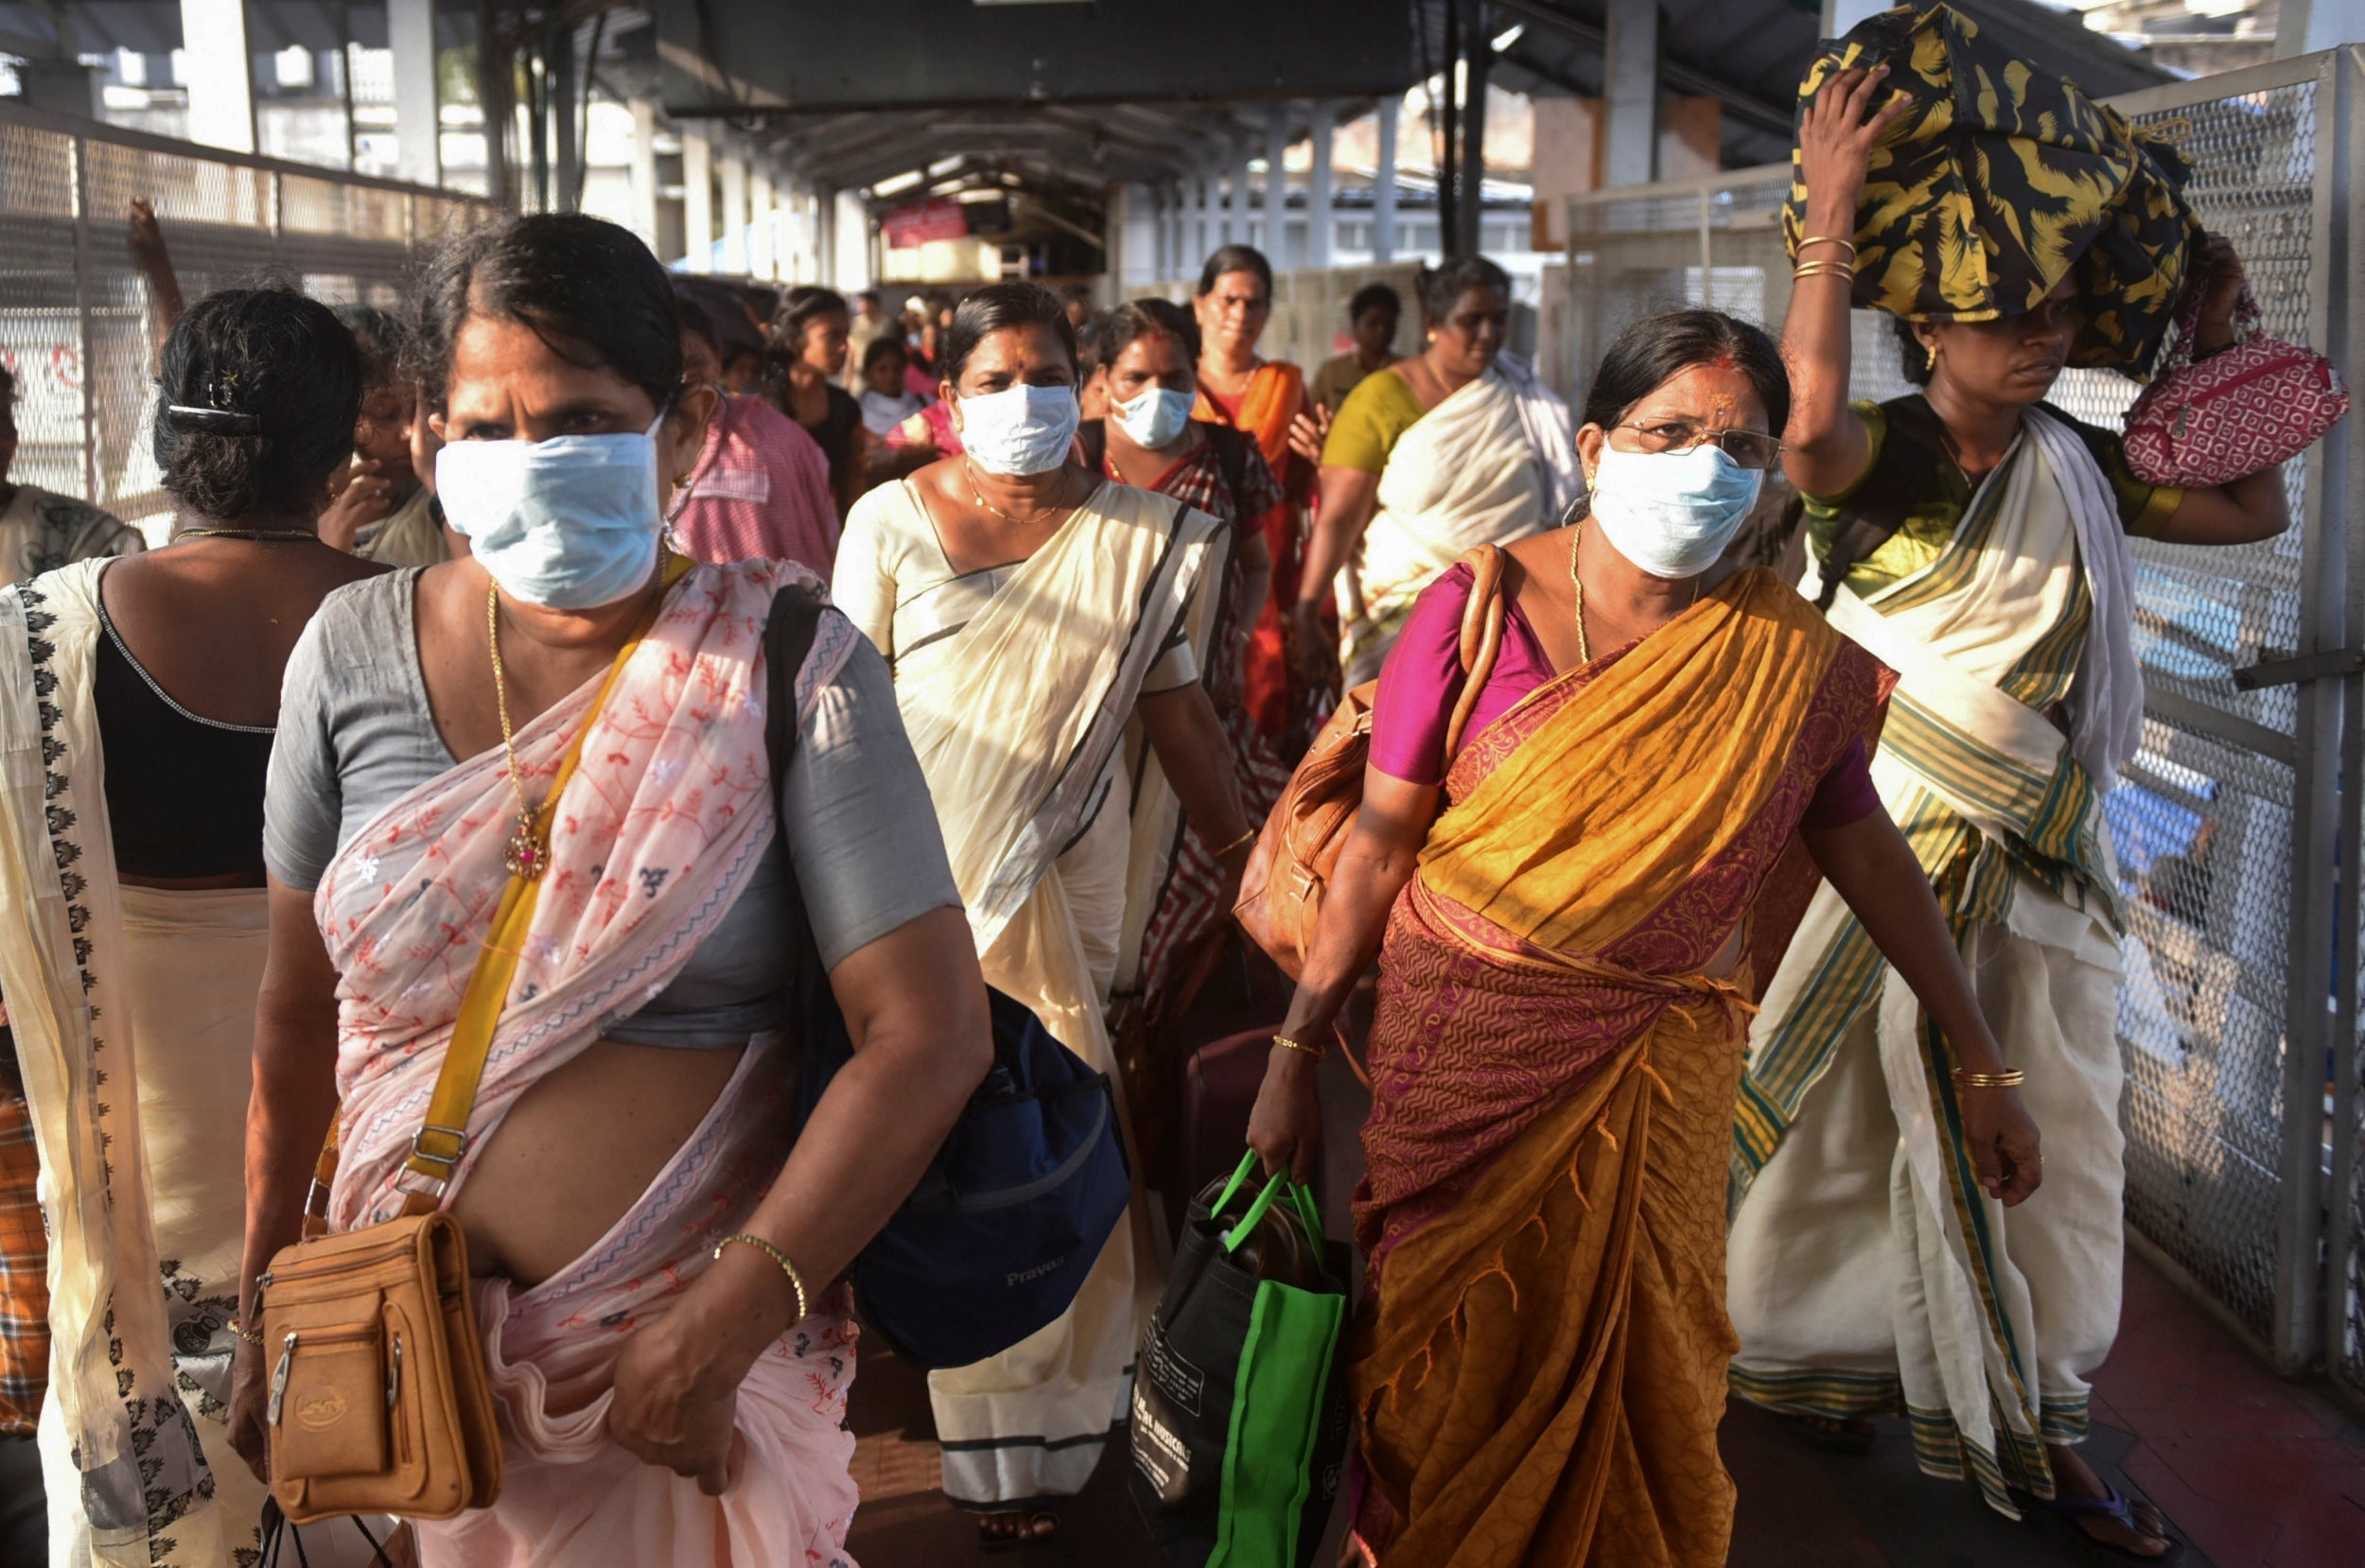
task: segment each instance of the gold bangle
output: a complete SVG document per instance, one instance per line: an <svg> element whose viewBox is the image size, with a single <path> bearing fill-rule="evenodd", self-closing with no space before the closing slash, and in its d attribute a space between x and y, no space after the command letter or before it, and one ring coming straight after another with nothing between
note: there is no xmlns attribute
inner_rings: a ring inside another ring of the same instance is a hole
<svg viewBox="0 0 2365 1568"><path fill-rule="evenodd" d="M1260 835L1261 828L1252 827L1237 838L1220 848L1212 851L1212 857L1219 862L1243 847L1253 845Z"/></svg>
<svg viewBox="0 0 2365 1568"><path fill-rule="evenodd" d="M809 1298L805 1282L797 1267L780 1248L762 1237L743 1232L727 1236L716 1244L712 1255L716 1262L720 1260L724 1247L734 1242L745 1244L759 1249L772 1258L785 1274L795 1292L797 1303L796 1322L802 1322L810 1314Z"/></svg>
<svg viewBox="0 0 2365 1568"><path fill-rule="evenodd" d="M1280 1034L1270 1037L1274 1045L1309 1055L1318 1063L1326 1057L1326 1048L1305 1044Z"/></svg>
<svg viewBox="0 0 2365 1568"><path fill-rule="evenodd" d="M1837 246L1846 250L1851 262L1858 253L1858 247L1850 240L1834 236L1819 235L1802 238L1796 247L1796 251L1803 251L1812 246L1821 245Z"/></svg>
<svg viewBox="0 0 2365 1568"><path fill-rule="evenodd" d="M265 1344L262 1335L258 1333L246 1329L238 1318L234 1318L229 1320L226 1326L236 1338L254 1347L260 1348Z"/></svg>
<svg viewBox="0 0 2365 1568"><path fill-rule="evenodd" d="M1800 265L1794 269L1794 281L1822 275L1840 276L1852 282L1857 273L1851 264L1838 261L1817 261Z"/></svg>
<svg viewBox="0 0 2365 1568"><path fill-rule="evenodd" d="M1967 1089L2000 1089L2020 1087L2025 1080L2024 1071L2017 1068L2010 1068L1999 1073L1981 1073L1971 1072L1958 1067L1953 1070L1952 1075L1957 1087Z"/></svg>

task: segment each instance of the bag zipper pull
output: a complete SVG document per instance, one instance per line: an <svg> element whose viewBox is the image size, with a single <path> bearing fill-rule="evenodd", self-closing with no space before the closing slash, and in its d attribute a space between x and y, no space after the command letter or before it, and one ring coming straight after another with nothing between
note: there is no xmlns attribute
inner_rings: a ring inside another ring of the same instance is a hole
<svg viewBox="0 0 2365 1568"><path fill-rule="evenodd" d="M397 1333L392 1337L391 1357L386 1390L386 1402L389 1411L396 1407L401 1378L402 1357L402 1340Z"/></svg>
<svg viewBox="0 0 2365 1568"><path fill-rule="evenodd" d="M298 1332L289 1332L286 1336L281 1356L277 1362L272 1375L267 1410L267 1424L274 1427L280 1423L283 1410L285 1393L290 1375L292 1355L298 1342Z"/></svg>

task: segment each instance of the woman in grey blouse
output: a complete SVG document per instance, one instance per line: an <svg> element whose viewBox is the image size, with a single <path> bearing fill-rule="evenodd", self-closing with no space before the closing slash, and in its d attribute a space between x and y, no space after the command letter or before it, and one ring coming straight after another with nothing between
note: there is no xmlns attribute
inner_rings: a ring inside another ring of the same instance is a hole
<svg viewBox="0 0 2365 1568"><path fill-rule="evenodd" d="M505 1448L506 1481L492 1508L418 1526L426 1561L610 1562L625 1540L645 1560L828 1561L840 1548L854 1501L842 1413L853 1350L836 1279L908 1193L991 1059L985 992L937 822L881 657L832 610L794 684L796 752L778 780L764 762L762 626L775 590L811 578L785 562L688 566L660 545L663 500L698 455L715 391L684 383L673 297L665 271L627 232L588 218L536 216L456 240L425 280L422 379L442 439L438 491L473 556L378 579L329 599L290 660L266 806L272 924L250 1118L246 1286L298 1232L308 1171L341 1095L343 1144L329 1215L340 1230L386 1218L493 906L512 874L536 881L536 901L446 1204L464 1228ZM858 1051L790 1148L784 983L798 890ZM242 1350L232 1429L261 1469L263 1355Z"/></svg>

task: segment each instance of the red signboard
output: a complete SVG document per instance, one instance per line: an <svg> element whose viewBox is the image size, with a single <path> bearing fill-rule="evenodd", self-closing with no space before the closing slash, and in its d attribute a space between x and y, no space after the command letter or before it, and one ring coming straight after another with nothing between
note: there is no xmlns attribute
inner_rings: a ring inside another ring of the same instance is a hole
<svg viewBox="0 0 2365 1568"><path fill-rule="evenodd" d="M966 207L958 200L939 200L899 208L887 214L882 222L886 244L891 249L915 248L928 241L967 238L970 231Z"/></svg>

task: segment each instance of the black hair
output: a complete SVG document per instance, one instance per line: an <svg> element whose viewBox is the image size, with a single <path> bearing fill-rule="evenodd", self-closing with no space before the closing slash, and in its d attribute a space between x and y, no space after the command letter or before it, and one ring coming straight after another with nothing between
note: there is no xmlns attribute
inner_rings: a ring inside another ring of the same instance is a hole
<svg viewBox="0 0 2365 1568"><path fill-rule="evenodd" d="M679 331L701 339L721 359L722 346L710 314L698 302L677 295L675 311Z"/></svg>
<svg viewBox="0 0 2365 1568"><path fill-rule="evenodd" d="M1401 297L1393 287L1384 283L1371 283L1358 289L1350 301L1348 318L1351 322L1359 321L1366 312L1381 307L1400 319L1402 312Z"/></svg>
<svg viewBox="0 0 2365 1568"><path fill-rule="evenodd" d="M902 338L894 333L886 333L873 339L865 348L862 362L862 370L867 375L876 362L890 354L902 357L908 366L911 353Z"/></svg>
<svg viewBox="0 0 2365 1568"><path fill-rule="evenodd" d="M1088 326L1089 345L1086 353L1095 366L1112 365L1130 344L1144 337L1161 333L1175 338L1182 346L1189 360L1196 364L1201 351L1201 338L1195 317L1182 306L1163 298L1150 297L1129 301L1096 317Z"/></svg>
<svg viewBox="0 0 2365 1568"><path fill-rule="evenodd" d="M1273 272L1269 261L1261 252L1247 245L1225 245L1214 252L1203 265L1196 295L1202 297L1212 292L1220 277L1230 272L1248 272L1257 277L1263 284L1269 301L1273 291Z"/></svg>
<svg viewBox="0 0 2365 1568"><path fill-rule="evenodd" d="M362 360L365 394L404 379L403 365L412 335L407 323L395 314L376 306L356 304L337 307L334 313L353 336Z"/></svg>
<svg viewBox="0 0 2365 1568"><path fill-rule="evenodd" d="M329 307L291 288L224 289L203 297L183 313L163 348L159 379L161 397L151 434L152 451L169 492L187 509L221 520L310 514L333 472L349 458L364 386L363 357L352 333Z"/></svg>
<svg viewBox="0 0 2365 1568"><path fill-rule="evenodd" d="M1476 288L1491 288L1510 294L1510 278L1501 267L1484 256L1449 259L1437 268L1422 268L1417 277L1415 286L1426 324L1436 325L1445 322L1463 294Z"/></svg>
<svg viewBox="0 0 2365 1568"><path fill-rule="evenodd" d="M994 332L1034 325L1050 327L1080 378L1082 372L1076 335L1060 296L1033 282L1012 281L987 286L965 297L955 309L953 322L940 343L941 376L956 386L969 359L986 337Z"/></svg>
<svg viewBox="0 0 2365 1568"><path fill-rule="evenodd" d="M662 410L682 383L680 327L671 276L641 241L617 224L584 215L541 213L481 226L448 242L430 263L424 279L412 364L429 407L444 410L456 340L470 317L484 317L523 323L563 358L583 368L605 368L642 391Z"/></svg>
<svg viewBox="0 0 2365 1568"><path fill-rule="evenodd" d="M1900 345L1902 373L1906 380L1914 386L1927 388L1935 372L1935 363L1926 348L1917 337L1915 322L1903 317L1891 317L1891 322Z"/></svg>
<svg viewBox="0 0 2365 1568"><path fill-rule="evenodd" d="M830 314L851 316L847 298L833 290L814 286L801 286L789 290L782 298L773 321L772 338L793 359L803 352L806 328L812 321Z"/></svg>
<svg viewBox="0 0 2365 1568"><path fill-rule="evenodd" d="M1090 304L1094 297L1094 290L1091 285L1080 282L1070 282L1060 288L1060 294L1063 302L1075 302L1079 301Z"/></svg>
<svg viewBox="0 0 2365 1568"><path fill-rule="evenodd" d="M1651 316L1623 330L1606 351L1585 399L1578 424L1612 427L1638 403L1673 377L1692 367L1726 359L1746 377L1765 407L1770 431L1778 436L1786 424L1791 401L1790 384L1778 344L1761 328L1713 309L1689 308Z"/></svg>
<svg viewBox="0 0 2365 1568"><path fill-rule="evenodd" d="M19 388L15 372L4 362L0 362L0 409L11 408L17 399Z"/></svg>

